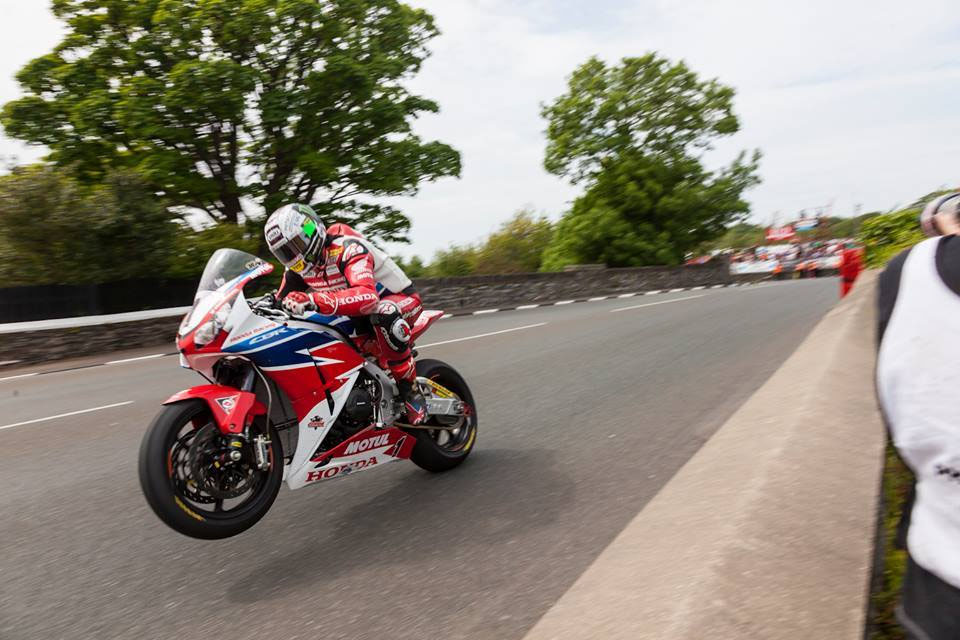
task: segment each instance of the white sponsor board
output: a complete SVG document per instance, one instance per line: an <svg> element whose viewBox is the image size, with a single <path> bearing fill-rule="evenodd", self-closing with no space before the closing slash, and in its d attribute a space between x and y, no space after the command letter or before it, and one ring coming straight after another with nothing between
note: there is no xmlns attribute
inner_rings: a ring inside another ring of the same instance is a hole
<svg viewBox="0 0 960 640"><path fill-rule="evenodd" d="M747 274L768 273L772 273L778 264L778 260L767 260L765 261L739 262L731 263L730 268L732 273L736 275Z"/></svg>

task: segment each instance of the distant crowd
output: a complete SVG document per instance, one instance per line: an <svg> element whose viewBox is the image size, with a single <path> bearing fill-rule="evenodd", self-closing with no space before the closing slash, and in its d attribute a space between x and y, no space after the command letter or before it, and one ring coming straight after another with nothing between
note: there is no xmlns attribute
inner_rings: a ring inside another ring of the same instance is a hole
<svg viewBox="0 0 960 640"><path fill-rule="evenodd" d="M818 277L824 275L836 275L843 264L845 250L857 250L858 246L854 240L849 238L842 238L820 241L796 242L773 245L756 246L747 249L722 251L717 253L729 256L732 272L737 273L770 273L787 277Z"/></svg>

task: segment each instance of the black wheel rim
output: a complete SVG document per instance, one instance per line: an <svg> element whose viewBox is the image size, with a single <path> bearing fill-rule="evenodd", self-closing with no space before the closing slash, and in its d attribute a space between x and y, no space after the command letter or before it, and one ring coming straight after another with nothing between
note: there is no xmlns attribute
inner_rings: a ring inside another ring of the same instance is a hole
<svg viewBox="0 0 960 640"><path fill-rule="evenodd" d="M186 418L176 431L167 452L167 472L176 499L183 501L188 508L209 519L231 519L253 506L267 484L270 467L265 471L258 470L252 465L253 454L249 444L244 446L242 461L217 468L212 466L211 452L222 443L222 437L208 412ZM197 443L198 437L207 437L211 442ZM272 450L268 449L268 457L271 467L273 463ZM205 450L197 451L197 444L203 444ZM202 471L199 478L195 472L199 467ZM236 493L237 488L244 488L242 492Z"/></svg>

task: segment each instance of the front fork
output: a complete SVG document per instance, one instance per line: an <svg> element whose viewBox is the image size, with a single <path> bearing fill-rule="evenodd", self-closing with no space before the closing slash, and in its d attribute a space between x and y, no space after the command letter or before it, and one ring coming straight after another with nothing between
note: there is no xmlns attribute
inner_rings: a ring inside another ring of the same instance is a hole
<svg viewBox="0 0 960 640"><path fill-rule="evenodd" d="M265 432L250 438L250 428L252 420L244 427L244 438L252 444L257 469L261 471L269 470L270 463L268 454L272 441L269 434L270 418L270 412L272 408L272 394L267 386L268 400L267 412L264 420ZM257 375L255 367L251 365L244 378L240 389L245 392L254 393Z"/></svg>

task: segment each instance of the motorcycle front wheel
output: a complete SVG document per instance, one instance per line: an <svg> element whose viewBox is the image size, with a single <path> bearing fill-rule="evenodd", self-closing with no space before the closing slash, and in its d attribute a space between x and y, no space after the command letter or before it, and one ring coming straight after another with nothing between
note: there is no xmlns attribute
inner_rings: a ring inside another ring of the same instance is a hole
<svg viewBox="0 0 960 640"><path fill-rule="evenodd" d="M274 429L269 428L270 444L267 448L268 469L262 471L257 467L252 443L246 442L240 449L240 460L233 460L231 445L216 426L209 408L205 402L197 399L164 406L147 430L141 445L139 459L139 474L142 491L150 507L161 520L179 533L194 538L212 540L234 536L252 527L266 514L277 496L282 482L284 461L281 444ZM251 428L251 438L262 432L261 417Z"/></svg>

